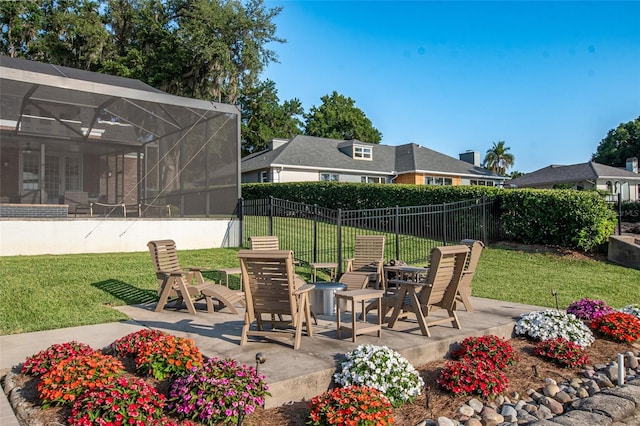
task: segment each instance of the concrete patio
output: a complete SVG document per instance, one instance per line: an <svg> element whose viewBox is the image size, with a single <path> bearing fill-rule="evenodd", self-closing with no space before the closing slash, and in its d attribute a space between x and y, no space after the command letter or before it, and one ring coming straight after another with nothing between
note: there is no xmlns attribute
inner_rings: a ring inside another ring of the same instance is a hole
<svg viewBox="0 0 640 426"><path fill-rule="evenodd" d="M266 362L258 367L266 377L272 396L266 400L266 407L270 408L294 401L307 400L330 388L333 374L338 366L343 354L362 344L385 345L399 352L410 362L416 366L442 358L448 351L451 345L469 336L493 334L504 337L511 337L516 317L523 313L544 309L540 307L472 297L474 312L458 311L462 329L458 331L447 324L430 327L431 337L422 336L415 321L399 321L394 328L390 329L383 325L382 335L379 339L375 334L358 336L355 344L345 332L337 339L335 316L319 316L313 337L303 336L300 350L295 350L286 342L252 339L244 347L239 344L243 319L243 315L235 315L226 310L207 315L206 310L200 310L195 317L186 312L169 310L159 313L153 311L154 305L128 306L116 308L130 317L129 321L5 336L0 336L0 369L6 370L24 361L26 357L46 348L52 344L74 340L100 348L127 334L145 327L162 330L175 335L193 339L203 354L209 357L230 357L246 364L255 366L256 354L260 352L266 357ZM375 321L375 312L369 318Z"/></svg>

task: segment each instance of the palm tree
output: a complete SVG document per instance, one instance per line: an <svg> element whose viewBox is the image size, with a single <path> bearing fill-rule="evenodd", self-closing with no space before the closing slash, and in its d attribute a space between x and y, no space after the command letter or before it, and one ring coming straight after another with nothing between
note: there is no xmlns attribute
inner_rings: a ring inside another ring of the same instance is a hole
<svg viewBox="0 0 640 426"><path fill-rule="evenodd" d="M487 150L484 161L484 167L498 174L504 175L509 167L513 166L515 159L513 155L507 152L511 149L505 146L505 141L498 141L497 143L493 141L493 146L491 149Z"/></svg>

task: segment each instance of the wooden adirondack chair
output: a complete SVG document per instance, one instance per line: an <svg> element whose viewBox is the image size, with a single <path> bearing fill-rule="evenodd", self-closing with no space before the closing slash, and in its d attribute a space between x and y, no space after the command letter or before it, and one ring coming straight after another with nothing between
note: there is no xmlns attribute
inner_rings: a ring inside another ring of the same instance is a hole
<svg viewBox="0 0 640 426"><path fill-rule="evenodd" d="M205 298L208 313L214 313L213 299L218 299L221 310L225 305L235 314L239 313L234 305L238 304L245 306L241 294L221 285L205 281L201 272L204 268L196 268L192 267L183 269L179 263L176 246L174 240L154 240L147 244L154 266L159 285L158 293L160 297L155 310L157 313L164 309L170 299L176 299L177 304L181 304L183 300L190 314L196 315L196 310L192 299L198 299Z"/></svg>
<svg viewBox="0 0 640 426"><path fill-rule="evenodd" d="M240 250L238 254L241 267L246 306L244 325L242 330L241 345L246 344L248 336L254 336L265 337L277 340L290 334L293 339L293 349L299 349L301 341L302 330L305 325L308 336L313 336L311 320L311 313L308 295L315 285L296 283L297 276L294 271L293 258L293 252L286 250Z"/></svg>
<svg viewBox="0 0 640 426"><path fill-rule="evenodd" d="M369 274L361 272L344 272L338 280L338 282L345 284L347 286L346 291L355 290L365 289L369 282Z"/></svg>
<svg viewBox="0 0 640 426"><path fill-rule="evenodd" d="M430 336L428 326L451 322L455 328L460 329L460 324L455 311L456 299L462 274L469 251L467 245L457 245L453 246L437 247L432 250L430 257L430 265L425 281L406 281L398 280L393 282L399 284L399 289L395 299L393 310L389 324L389 329L394 326L399 317L405 317L409 314L414 314L423 335ZM432 310L438 307L446 310L448 316L431 321L427 321L427 317Z"/></svg>
<svg viewBox="0 0 640 426"><path fill-rule="evenodd" d="M345 284L347 288L343 291L361 290L366 289L369 283L370 279L370 274L365 272L344 272L338 280L339 283ZM367 311L365 309L365 304L363 301L363 308L361 318L365 316ZM343 305L342 311L346 311L346 305ZM343 301L339 301L338 303L345 302Z"/></svg>
<svg viewBox="0 0 640 426"><path fill-rule="evenodd" d="M355 238L354 257L346 260L346 272L370 272L370 280L375 282L375 287L385 289L383 268L384 260L385 235L357 235Z"/></svg>
<svg viewBox="0 0 640 426"><path fill-rule="evenodd" d="M462 275L456 299L464 305L466 311L473 312L473 308L470 301L471 291L471 285L484 245L482 241L469 239L465 239L459 243L466 245L471 249L464 269Z"/></svg>
<svg viewBox="0 0 640 426"><path fill-rule="evenodd" d="M279 240L278 236L254 236L250 237L249 236L250 250L280 250L279 244Z"/></svg>

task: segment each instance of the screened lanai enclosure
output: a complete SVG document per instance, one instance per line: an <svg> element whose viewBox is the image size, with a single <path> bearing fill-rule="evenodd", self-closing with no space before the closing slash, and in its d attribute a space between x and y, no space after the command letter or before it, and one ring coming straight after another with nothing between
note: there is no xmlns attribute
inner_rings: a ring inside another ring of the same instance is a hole
<svg viewBox="0 0 640 426"><path fill-rule="evenodd" d="M28 204L34 207L68 205L80 214L102 216L140 215L146 217L206 217L233 214L240 192L240 114L237 106L173 96L135 80L31 61L0 56L0 204Z"/></svg>

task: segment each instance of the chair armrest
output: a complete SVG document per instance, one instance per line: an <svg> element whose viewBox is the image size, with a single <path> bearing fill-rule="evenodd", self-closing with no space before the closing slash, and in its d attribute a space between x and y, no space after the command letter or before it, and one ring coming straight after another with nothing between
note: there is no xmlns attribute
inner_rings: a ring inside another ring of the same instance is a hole
<svg viewBox="0 0 640 426"><path fill-rule="evenodd" d="M315 288L315 285L313 284L305 284L300 287L296 288L293 293L294 295L298 295L304 293L304 292L308 292Z"/></svg>
<svg viewBox="0 0 640 426"><path fill-rule="evenodd" d="M181 276L185 274L188 274L188 272L184 271L157 271L157 274L161 274L165 276Z"/></svg>
<svg viewBox="0 0 640 426"><path fill-rule="evenodd" d="M345 271L347 272L351 270L352 268L353 260L354 262L355 258L350 258L348 259L344 259L345 264Z"/></svg>
<svg viewBox="0 0 640 426"><path fill-rule="evenodd" d="M187 267L186 269L190 271L213 271L213 269L206 267Z"/></svg>

